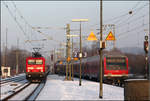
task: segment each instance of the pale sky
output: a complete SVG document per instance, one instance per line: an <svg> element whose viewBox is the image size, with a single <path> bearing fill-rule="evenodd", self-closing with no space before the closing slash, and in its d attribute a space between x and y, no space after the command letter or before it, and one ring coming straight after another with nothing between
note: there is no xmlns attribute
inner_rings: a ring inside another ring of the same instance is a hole
<svg viewBox="0 0 150 101"><path fill-rule="evenodd" d="M11 16L6 7L1 2L1 47L3 47L3 43L5 43L6 27L8 28L8 46L9 48L17 43L17 38L19 38L19 47L21 48L30 50L34 47L40 46L44 45L44 51L52 50L54 48L59 48L59 43L55 41L56 40L62 42L66 42L65 32L62 28L66 27L66 24L69 22L71 29L79 29L79 22L71 22L72 19L89 19L89 22L82 22L82 35L88 36L92 30L99 39L99 35L96 34L99 28L100 14L100 5L99 1L14 1L18 10L20 11L23 16L31 26L36 27L52 27L51 29L41 30L40 31L49 36L53 38L54 40L49 40L44 42L32 42L33 46L28 47L30 45L24 42L27 40L34 40L47 39L44 36L34 31L24 23L23 19L19 17L19 15L16 10L12 2L7 2L5 1L10 9L14 16L16 16L16 20L20 23L26 33L26 35L29 39L26 38L23 33L20 29L17 24ZM146 29L149 31L149 6L148 1L103 1L103 24L115 24L116 26L115 33L117 41L116 40L116 45L118 48L123 47L143 47L143 42L145 33L143 29ZM104 40L110 30L109 29L103 32ZM84 40L83 38L83 46L87 45L92 43ZM71 34L79 34L79 30L75 32L71 32ZM108 48L112 47L112 43L108 43ZM131 10L134 12L131 15L127 13ZM79 38L77 36L74 40L79 42Z"/></svg>

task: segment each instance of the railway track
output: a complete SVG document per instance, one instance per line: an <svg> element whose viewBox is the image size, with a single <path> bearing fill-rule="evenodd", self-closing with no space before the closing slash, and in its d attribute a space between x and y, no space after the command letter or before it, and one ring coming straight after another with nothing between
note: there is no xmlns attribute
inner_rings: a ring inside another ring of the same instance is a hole
<svg viewBox="0 0 150 101"><path fill-rule="evenodd" d="M113 84L109 82L105 82L107 81L103 82L104 83L110 85L112 85L118 87L124 88L124 84L121 84L123 85L113 83ZM90 81L99 82L99 81L96 80L98 79L94 79L92 78L93 79L87 78L83 78L82 76L82 79ZM75 75L74 76L74 77L79 78L79 76Z"/></svg>
<svg viewBox="0 0 150 101"><path fill-rule="evenodd" d="M3 100L1 101L14 100L35 100L41 91L45 84L45 82L43 81L40 83L29 83L29 82L25 84L20 89L20 87L12 91L12 93L6 97L0 100Z"/></svg>
<svg viewBox="0 0 150 101"><path fill-rule="evenodd" d="M22 76L10 78L3 80L0 81L0 87L4 84L11 82L14 82L12 81L16 82L21 81L26 79L25 75L23 76Z"/></svg>

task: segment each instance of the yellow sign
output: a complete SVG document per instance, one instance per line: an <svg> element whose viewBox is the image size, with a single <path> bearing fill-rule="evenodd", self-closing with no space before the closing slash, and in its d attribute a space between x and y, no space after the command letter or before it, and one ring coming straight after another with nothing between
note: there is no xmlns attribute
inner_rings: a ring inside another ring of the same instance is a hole
<svg viewBox="0 0 150 101"><path fill-rule="evenodd" d="M97 39L93 32L91 32L87 39L87 40L92 41L98 40Z"/></svg>
<svg viewBox="0 0 150 101"><path fill-rule="evenodd" d="M67 61L70 61L72 59L69 57L68 56Z"/></svg>
<svg viewBox="0 0 150 101"><path fill-rule="evenodd" d="M105 40L110 41L116 40L114 35L113 35L111 31L110 31L108 35Z"/></svg>

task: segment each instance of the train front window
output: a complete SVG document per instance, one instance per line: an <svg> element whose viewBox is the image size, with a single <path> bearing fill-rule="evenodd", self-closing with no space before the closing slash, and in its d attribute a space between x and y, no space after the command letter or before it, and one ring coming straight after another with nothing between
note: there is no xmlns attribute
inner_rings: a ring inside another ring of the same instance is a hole
<svg viewBox="0 0 150 101"><path fill-rule="evenodd" d="M28 64L31 65L42 65L43 64L43 60L39 59L30 59L29 61L28 59Z"/></svg>
<svg viewBox="0 0 150 101"><path fill-rule="evenodd" d="M40 64L39 65L43 64L43 61L39 59L40 60L36 60L36 64Z"/></svg>
<svg viewBox="0 0 150 101"><path fill-rule="evenodd" d="M126 70L127 69L126 66L126 62L125 58L107 58L106 61L106 68L109 70Z"/></svg>
<svg viewBox="0 0 150 101"><path fill-rule="evenodd" d="M34 65L35 64L35 60L34 59L30 59L29 61L28 59L28 64L30 65Z"/></svg>

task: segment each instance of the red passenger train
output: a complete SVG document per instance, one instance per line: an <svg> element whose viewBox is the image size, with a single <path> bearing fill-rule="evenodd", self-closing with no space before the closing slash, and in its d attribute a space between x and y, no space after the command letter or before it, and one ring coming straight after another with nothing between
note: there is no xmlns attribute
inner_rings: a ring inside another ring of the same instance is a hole
<svg viewBox="0 0 150 101"><path fill-rule="evenodd" d="M49 72L49 66L46 66L45 62L45 58L43 57L30 57L26 58L26 79L30 81L40 81L44 79L45 79L46 76Z"/></svg>
<svg viewBox="0 0 150 101"><path fill-rule="evenodd" d="M118 55L120 56L111 55L107 55L103 57L103 80L104 82L115 83L121 85L123 83L124 79L128 78L128 58L126 56ZM100 75L99 77L100 72L99 67L100 69L99 61L100 63L99 56L93 56L91 57L83 58L82 61L82 76L83 78L96 79L98 82L100 79ZM55 73L60 73L65 74L66 62L63 62L63 64L59 64L59 62L58 61L55 65ZM74 61L73 66L74 75L79 77L80 67L80 61L78 60L79 61Z"/></svg>

